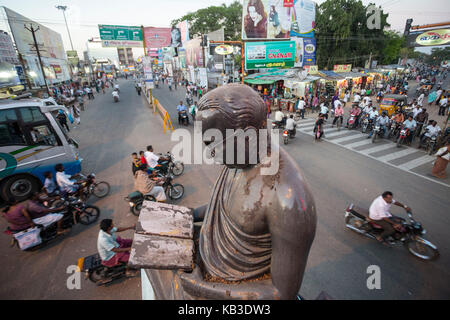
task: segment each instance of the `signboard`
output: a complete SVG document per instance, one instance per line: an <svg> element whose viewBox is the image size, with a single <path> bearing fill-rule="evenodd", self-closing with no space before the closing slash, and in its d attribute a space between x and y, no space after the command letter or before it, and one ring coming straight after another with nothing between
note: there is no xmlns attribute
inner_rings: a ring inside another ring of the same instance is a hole
<svg viewBox="0 0 450 320"><path fill-rule="evenodd" d="M217 54L221 55L225 55L232 54L234 50L233 51L233 46L228 45L224 44L216 46L214 52Z"/></svg>
<svg viewBox="0 0 450 320"><path fill-rule="evenodd" d="M265 68L280 68L293 67L295 62L295 41L279 41L275 42L251 42L245 43L245 61L247 70Z"/></svg>
<svg viewBox="0 0 450 320"><path fill-rule="evenodd" d="M19 64L19 61L11 38L9 34L6 32L0 30L0 62L5 62L13 64Z"/></svg>
<svg viewBox="0 0 450 320"><path fill-rule="evenodd" d="M311 66L306 66L304 67L307 72L307 74L312 74L310 75L318 74L318 66L316 65L309 65Z"/></svg>
<svg viewBox="0 0 450 320"><path fill-rule="evenodd" d="M70 50L66 51L67 57L68 60L71 65L77 65L79 61L78 55L76 50Z"/></svg>
<svg viewBox="0 0 450 320"><path fill-rule="evenodd" d="M290 11L291 15L290 14L291 21L290 36L305 37L314 37L315 21L315 2L308 0L294 0L293 9L292 7Z"/></svg>
<svg viewBox="0 0 450 320"><path fill-rule="evenodd" d="M144 36L145 44L146 48L161 48L170 46L171 42L171 28L164 28L148 27L144 27Z"/></svg>
<svg viewBox="0 0 450 320"><path fill-rule="evenodd" d="M316 63L316 42L315 38L303 38L303 50L304 48L303 57L303 65L315 65Z"/></svg>
<svg viewBox="0 0 450 320"><path fill-rule="evenodd" d="M199 75L200 87L208 87L207 70L206 68L199 68Z"/></svg>
<svg viewBox="0 0 450 320"><path fill-rule="evenodd" d="M290 11L291 8L283 6L285 1L281 0L244 0L243 3L242 30L242 39L289 39L290 35L291 22Z"/></svg>
<svg viewBox="0 0 450 320"><path fill-rule="evenodd" d="M315 19L315 2L308 0L243 0L242 31L242 39L288 39L293 36L302 37L314 37Z"/></svg>
<svg viewBox="0 0 450 320"><path fill-rule="evenodd" d="M17 13L7 8L4 8L18 51L23 55L36 56L36 50L34 47L34 42L32 34L30 31L24 28L25 24L29 29L30 23L35 28L39 27L39 30L35 33L37 42L39 45L40 53L42 57L53 58L64 60L66 59L65 53L61 36L60 34Z"/></svg>
<svg viewBox="0 0 450 320"><path fill-rule="evenodd" d="M141 27L131 26L105 25L99 25L99 32L103 47L143 47L142 39L143 41L142 31Z"/></svg>
<svg viewBox="0 0 450 320"><path fill-rule="evenodd" d="M333 71L336 72L351 72L351 66L353 65L349 64L347 65L334 65Z"/></svg>
<svg viewBox="0 0 450 320"><path fill-rule="evenodd" d="M186 42L184 46L186 51L186 65L189 66L199 67L203 67L203 57L201 43L201 38L196 38Z"/></svg>
<svg viewBox="0 0 450 320"><path fill-rule="evenodd" d="M180 31L181 36L181 40L182 44L189 40L189 28L188 21L186 20L178 23L177 27Z"/></svg>
<svg viewBox="0 0 450 320"><path fill-rule="evenodd" d="M444 29L437 29L431 30L424 32L417 32L411 33L407 38L407 47L415 47L438 46L445 46L450 45L450 29Z"/></svg>

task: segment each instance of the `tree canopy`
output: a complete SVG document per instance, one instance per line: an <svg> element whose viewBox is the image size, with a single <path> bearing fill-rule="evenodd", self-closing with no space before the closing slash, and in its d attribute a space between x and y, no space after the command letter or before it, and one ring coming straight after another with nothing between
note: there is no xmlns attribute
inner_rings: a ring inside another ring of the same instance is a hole
<svg viewBox="0 0 450 320"><path fill-rule="evenodd" d="M241 36L242 5L240 1L236 1L227 6L223 4L220 6L212 6L189 13L178 19L172 21L170 25L174 26L180 22L186 20L189 22L189 31L191 35L208 33L224 27L224 32L225 40L239 40Z"/></svg>
<svg viewBox="0 0 450 320"><path fill-rule="evenodd" d="M333 65L338 64L352 64L352 66L364 66L365 61L371 56L372 60L376 60L380 63L391 63L397 54L396 50L401 48L401 36L391 31L387 32L383 29L390 26L387 22L388 15L383 12L382 8L378 7L380 14L379 28L369 29L367 25L374 13L367 10L371 3L366 6L360 0L328 0L316 7L316 26L317 50L317 59L319 68L325 68L332 69Z"/></svg>

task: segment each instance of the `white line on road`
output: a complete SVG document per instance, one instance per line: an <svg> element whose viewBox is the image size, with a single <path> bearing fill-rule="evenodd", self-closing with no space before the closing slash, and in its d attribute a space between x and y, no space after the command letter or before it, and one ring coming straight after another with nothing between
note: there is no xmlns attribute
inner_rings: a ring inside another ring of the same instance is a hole
<svg viewBox="0 0 450 320"><path fill-rule="evenodd" d="M410 161L402 164L400 167L406 169L406 170L410 170L419 166L435 160L435 158L428 155L426 155L421 157Z"/></svg>
<svg viewBox="0 0 450 320"><path fill-rule="evenodd" d="M385 150L391 148L395 146L396 145L392 143L388 143L386 144L378 145L374 145L374 147L366 149L359 151L361 153L367 155L365 154L370 154Z"/></svg>
<svg viewBox="0 0 450 320"><path fill-rule="evenodd" d="M395 159L400 158L407 155L417 152L417 150L410 148L407 149L398 151L378 158L381 161L390 161Z"/></svg>
<svg viewBox="0 0 450 320"><path fill-rule="evenodd" d="M369 144L373 144L372 143L370 139L365 139L367 140L364 140L356 142L346 145L345 146L345 147L353 149L353 148Z"/></svg>
<svg viewBox="0 0 450 320"><path fill-rule="evenodd" d="M365 136L366 135L360 134L351 134L353 135L343 137L341 138L330 140L334 143L339 143L351 140L358 138L361 138Z"/></svg>
<svg viewBox="0 0 450 320"><path fill-rule="evenodd" d="M331 129L333 130L325 131L325 137L328 138L344 134L347 132L336 129ZM330 134L329 133L329 132L335 132Z"/></svg>

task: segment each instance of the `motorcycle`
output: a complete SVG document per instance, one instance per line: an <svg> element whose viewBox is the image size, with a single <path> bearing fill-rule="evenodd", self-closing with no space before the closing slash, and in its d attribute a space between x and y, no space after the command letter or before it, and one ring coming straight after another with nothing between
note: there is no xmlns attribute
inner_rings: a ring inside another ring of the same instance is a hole
<svg viewBox="0 0 450 320"><path fill-rule="evenodd" d="M366 133L366 132L371 130L372 128L373 119L370 119L368 114L366 114L361 122L362 133Z"/></svg>
<svg viewBox="0 0 450 320"><path fill-rule="evenodd" d="M189 123L188 116L186 111L181 111L180 114L181 120L181 124L185 125L186 127Z"/></svg>
<svg viewBox="0 0 450 320"><path fill-rule="evenodd" d="M154 169L162 176L164 176L168 174L173 174L174 176L178 176L182 174L184 171L184 163L180 161L175 161L175 159L173 155L169 150L166 155L160 154L159 153L160 156L165 158L169 158L169 160L168 161L164 160L160 160L158 161L158 165L156 165Z"/></svg>
<svg viewBox="0 0 450 320"><path fill-rule="evenodd" d="M273 121L272 124L272 129L283 129L286 123L287 117L284 117L282 121Z"/></svg>
<svg viewBox="0 0 450 320"><path fill-rule="evenodd" d="M428 154L431 155L436 151L435 149L437 140L437 136L433 135L435 136L429 137L428 136L425 142L425 149Z"/></svg>
<svg viewBox="0 0 450 320"><path fill-rule="evenodd" d="M411 212L407 212L409 222L399 217L394 217L401 226L388 241L390 245L404 245L405 247L411 254L420 259L430 261L437 259L439 256L439 252L436 246L422 237L426 232L420 223L414 220ZM357 207L352 203L345 211L345 223L346 227L369 238L374 239L383 231L382 227L376 224L376 222L370 219L368 211L361 208Z"/></svg>
<svg viewBox="0 0 450 320"><path fill-rule="evenodd" d="M402 127L400 131L400 133L397 142L397 147L400 147L401 144L405 142L410 134L410 130L407 128Z"/></svg>
<svg viewBox="0 0 450 320"><path fill-rule="evenodd" d="M296 127L294 124L294 129L292 130L283 130L283 141L285 145L288 144L289 140L289 138L292 139L295 137L296 133Z"/></svg>
<svg viewBox="0 0 450 320"><path fill-rule="evenodd" d="M151 201L156 201L155 197L150 195L145 195L138 191L134 191L124 198L128 202L130 206L130 210L133 215L139 216L142 206L144 200ZM181 198L184 194L184 186L180 184L176 183L174 184L172 183L173 177L171 174L166 175L162 186L164 189L166 194L169 198L173 200L177 200Z"/></svg>
<svg viewBox="0 0 450 320"><path fill-rule="evenodd" d="M357 128L356 127L357 122L356 119L357 121L357 116L351 114L349 117L347 124L347 127L349 130Z"/></svg>
<svg viewBox="0 0 450 320"><path fill-rule="evenodd" d="M381 139L383 132L384 131L380 128L382 127L378 124L375 124L375 125L372 131L373 131L372 134L372 143L375 143L377 136L380 136Z"/></svg>
<svg viewBox="0 0 450 320"><path fill-rule="evenodd" d="M80 271L85 273L86 279L88 279L99 286L107 284L115 280L126 276L127 265L124 263L119 263L118 265L111 267L104 266L101 262L101 259L98 253L82 258L78 259L77 265Z"/></svg>
<svg viewBox="0 0 450 320"><path fill-rule="evenodd" d="M398 140L398 138L400 131L402 127L402 123L401 122L397 122L393 121L393 124L392 124L388 134L388 139L394 138L394 141Z"/></svg>
<svg viewBox="0 0 450 320"><path fill-rule="evenodd" d="M113 98L115 103L119 102L119 93L118 95L117 91L113 91L117 93L115 94L113 94Z"/></svg>
<svg viewBox="0 0 450 320"><path fill-rule="evenodd" d="M65 235L65 234L57 234L57 222L55 222L46 227L36 224L36 227L26 229L17 231L13 231L8 228L6 229L5 233L12 236L11 246L17 245L20 249L25 251L38 249L43 247L51 241ZM63 230L71 229L73 225L79 223L85 225L89 225L97 221L100 215L100 209L95 206L87 205L79 199L75 198L71 198L65 201L66 208L61 212L63 214L61 226ZM19 241L24 238L24 241ZM30 242L29 241L34 239L34 241Z"/></svg>
<svg viewBox="0 0 450 320"><path fill-rule="evenodd" d="M108 182L103 181L97 182L95 181L96 177L94 173L90 173L86 178L83 174L79 174L83 181L80 185L81 196L79 197L86 202L92 194L98 198L102 198L108 195L110 191L110 186Z"/></svg>

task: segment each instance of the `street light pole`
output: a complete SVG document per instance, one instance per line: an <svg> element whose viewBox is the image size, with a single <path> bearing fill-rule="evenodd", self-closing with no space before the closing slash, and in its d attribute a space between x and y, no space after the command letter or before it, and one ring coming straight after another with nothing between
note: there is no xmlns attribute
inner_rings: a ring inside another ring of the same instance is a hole
<svg viewBox="0 0 450 320"><path fill-rule="evenodd" d="M67 22L65 15L65 12L67 8L67 6L57 6L55 7L59 10L62 10L63 12L63 14L66 26L68 33L72 51L74 50L72 41L70 33Z"/></svg>

